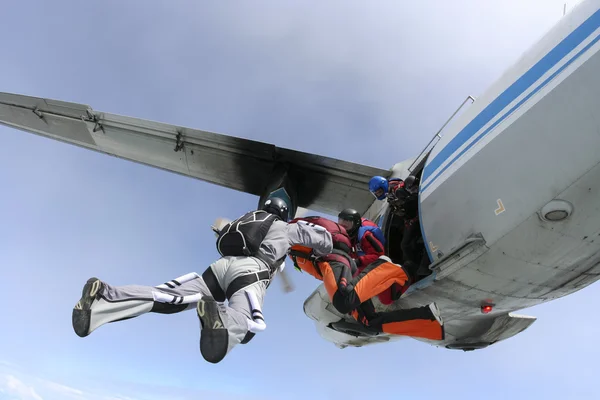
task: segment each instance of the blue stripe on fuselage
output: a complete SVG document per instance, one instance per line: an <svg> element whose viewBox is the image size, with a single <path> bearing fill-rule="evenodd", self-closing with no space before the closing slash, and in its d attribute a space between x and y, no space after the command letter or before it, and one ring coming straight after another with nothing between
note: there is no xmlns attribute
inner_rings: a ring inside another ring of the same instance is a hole
<svg viewBox="0 0 600 400"><path fill-rule="evenodd" d="M598 10L572 32L531 68L484 109L447 144L425 167L421 181L423 183L436 172L426 185L422 185L420 192L424 192L433 182L465 152L494 128L492 126L485 131L458 154L440 171L436 171L454 152L470 139L484 126L524 92L594 32L600 25L600 10ZM569 64L577 58L592 45L588 45L585 49L581 51L570 60ZM550 79L546 79L537 89L541 89ZM509 115L514 109L514 106L505 116Z"/></svg>

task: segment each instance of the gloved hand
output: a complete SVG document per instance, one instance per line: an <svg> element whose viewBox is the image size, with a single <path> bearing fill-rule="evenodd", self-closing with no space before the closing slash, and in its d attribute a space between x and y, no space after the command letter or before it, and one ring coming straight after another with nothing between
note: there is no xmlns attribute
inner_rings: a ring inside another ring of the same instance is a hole
<svg viewBox="0 0 600 400"><path fill-rule="evenodd" d="M338 283L338 289L340 293L344 296L352 291L354 287L354 285L346 280L342 278Z"/></svg>

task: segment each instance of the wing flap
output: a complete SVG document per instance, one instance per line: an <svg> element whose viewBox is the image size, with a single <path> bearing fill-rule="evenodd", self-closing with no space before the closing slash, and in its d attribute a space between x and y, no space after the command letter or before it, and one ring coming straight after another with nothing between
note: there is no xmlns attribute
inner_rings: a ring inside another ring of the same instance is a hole
<svg viewBox="0 0 600 400"><path fill-rule="evenodd" d="M4 93L0 92L0 104L9 105L32 110L36 109L43 112L58 114L78 119L81 114L85 114L90 107L86 105L61 101L34 97L8 93Z"/></svg>
<svg viewBox="0 0 600 400"><path fill-rule="evenodd" d="M0 121L4 124L15 128L50 137L54 139L69 142L75 142L79 144L94 146L95 144L94 140L88 131L86 123L80 119L76 119L72 117L49 112L43 110L47 108L55 110L57 108L49 107L38 107L34 104L31 109L13 105L9 105L0 103Z"/></svg>

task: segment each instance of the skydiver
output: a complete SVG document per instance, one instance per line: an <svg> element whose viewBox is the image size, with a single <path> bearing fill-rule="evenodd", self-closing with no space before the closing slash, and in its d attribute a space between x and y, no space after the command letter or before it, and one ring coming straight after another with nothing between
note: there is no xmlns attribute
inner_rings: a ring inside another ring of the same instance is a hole
<svg viewBox="0 0 600 400"><path fill-rule="evenodd" d="M238 344L248 343L256 333L263 331L266 327L262 310L263 301L271 281L284 264L285 258L292 244L301 243L312 248L315 255L330 254L333 248L330 235L307 225L287 224L288 210L286 203L277 197L266 201L261 210L248 213L227 225L220 231L217 246L222 257L207 268L202 275L192 272L154 287L137 285L113 286L96 278L89 279L83 288L81 298L73 309L72 322L74 330L78 336L85 337L102 325L135 317L151 312L165 314L171 314L195 308L201 324L200 350L205 360L212 363L218 363ZM255 222L236 225L239 221L243 222L257 219ZM240 237L236 228L243 232L243 240L239 242ZM243 248L235 248L241 243Z"/></svg>
<svg viewBox="0 0 600 400"><path fill-rule="evenodd" d="M376 261L380 256L385 255L385 237L382 231L377 224L367 219L362 217L360 213L354 209L348 208L341 211L338 215L338 223L345 228L351 240L352 248L350 255L355 261L357 266L357 274L361 272L370 264ZM395 282L389 289L382 292L377 296L383 305L389 305L399 298L402 293L403 287Z"/></svg>
<svg viewBox="0 0 600 400"><path fill-rule="evenodd" d="M385 254L385 238L379 226L373 222L367 219L362 217L360 213L354 209L348 208L341 211L338 215L338 222L346 231L351 240L353 252L357 267L360 269L377 260L380 256Z"/></svg>
<svg viewBox="0 0 600 400"><path fill-rule="evenodd" d="M423 245L418 245L419 239L422 239L422 233L420 227L418 209L418 180L414 176L410 176L404 181L398 178L393 178L389 180L380 176L374 176L369 182L369 191L379 200L387 200L393 212L404 220L404 226L401 247L403 255L403 262L410 271L412 276L420 276L427 275L431 273L428 268L430 261Z"/></svg>
<svg viewBox="0 0 600 400"><path fill-rule="evenodd" d="M404 288L410 280L402 265L394 264L387 256L380 256L354 277L352 276L356 269L355 261L350 257L351 243L349 236L341 225L322 217L305 217L292 220L290 224L310 225L320 227L331 235L334 250L329 255L317 256L309 246L292 245L290 255L296 268L306 272L323 282L333 306L342 314L350 314L358 321L379 332L437 340L444 340L444 328L440 313L435 303L412 309L394 311L389 313L376 314L374 308L370 307L370 299L396 284Z"/></svg>
<svg viewBox="0 0 600 400"><path fill-rule="evenodd" d="M412 192L408 190L408 184L415 181L414 177L407 178L408 183L399 178L395 178L387 179L381 176L375 176L369 180L369 191L379 200L387 200L393 212L400 217L405 217L405 202L407 198Z"/></svg>

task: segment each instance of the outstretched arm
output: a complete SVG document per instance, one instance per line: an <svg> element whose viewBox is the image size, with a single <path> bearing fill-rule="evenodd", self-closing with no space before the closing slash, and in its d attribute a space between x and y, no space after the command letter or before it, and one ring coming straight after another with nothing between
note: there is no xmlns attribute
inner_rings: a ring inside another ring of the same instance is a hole
<svg viewBox="0 0 600 400"><path fill-rule="evenodd" d="M324 228L320 226L307 224L300 220L298 223L288 224L288 238L290 246L297 245L304 246L313 249L313 254L318 257L332 253L333 249L333 241L330 233Z"/></svg>

